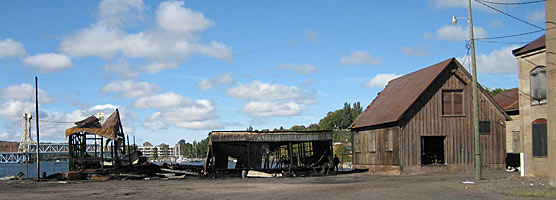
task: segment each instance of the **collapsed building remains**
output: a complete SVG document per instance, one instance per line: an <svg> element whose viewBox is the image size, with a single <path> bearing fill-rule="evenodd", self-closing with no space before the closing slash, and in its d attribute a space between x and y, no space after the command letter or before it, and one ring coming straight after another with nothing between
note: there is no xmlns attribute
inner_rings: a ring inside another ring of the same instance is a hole
<svg viewBox="0 0 556 200"><path fill-rule="evenodd" d="M213 131L209 133L209 144L204 169L204 174L226 171L231 172L235 171L252 170L268 172L279 172L289 175L306 172L322 175L326 175L333 166L332 161L332 131L304 131L300 132L292 131L271 131L267 132L249 131ZM230 157L236 160L235 167L229 166Z"/></svg>

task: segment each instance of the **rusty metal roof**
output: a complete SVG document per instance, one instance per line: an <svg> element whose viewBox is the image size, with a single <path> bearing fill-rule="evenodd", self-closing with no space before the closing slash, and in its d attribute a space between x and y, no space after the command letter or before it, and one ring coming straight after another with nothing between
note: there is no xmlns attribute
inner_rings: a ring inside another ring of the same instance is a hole
<svg viewBox="0 0 556 200"><path fill-rule="evenodd" d="M518 88L515 88L510 90L502 92L493 97L493 98L505 111L516 110L514 109L519 109L519 99Z"/></svg>
<svg viewBox="0 0 556 200"><path fill-rule="evenodd" d="M392 80L388 84L384 89L358 117L352 125L351 128L358 128L394 122L398 121L404 113L409 108L434 80L434 79L440 75L442 71L452 63L457 61L454 57L428 67L403 76Z"/></svg>
<svg viewBox="0 0 556 200"><path fill-rule="evenodd" d="M75 133L81 132L85 132L95 134L107 138L113 139L117 139L117 136L123 136L121 128L121 122L119 112L117 108L116 111L112 113L110 117L105 121L102 127L86 126L87 127L80 126L80 124L84 125L94 123L95 119L98 123L98 119L96 117L92 116L84 120L74 123L79 126L77 126L67 129L65 133L66 137Z"/></svg>
<svg viewBox="0 0 556 200"><path fill-rule="evenodd" d="M541 49L545 48L545 35L543 35L541 36L535 40L529 43L524 46L513 50L512 52L514 56L518 56L526 53Z"/></svg>
<svg viewBox="0 0 556 200"><path fill-rule="evenodd" d="M213 131L208 134L212 142L270 142L301 141L301 142L308 141L325 141L332 140L332 131L271 131L267 132L251 131Z"/></svg>

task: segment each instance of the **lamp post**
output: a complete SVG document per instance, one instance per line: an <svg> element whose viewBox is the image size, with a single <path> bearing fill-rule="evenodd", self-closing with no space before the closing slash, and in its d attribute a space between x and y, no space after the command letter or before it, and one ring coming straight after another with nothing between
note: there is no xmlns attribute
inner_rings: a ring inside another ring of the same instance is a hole
<svg viewBox="0 0 556 200"><path fill-rule="evenodd" d="M470 43L471 56L472 72L472 105L473 103L472 113L474 136L474 148L475 178L478 180L482 179L482 170L481 149L480 132L479 134L478 103L477 74L476 61L474 39L473 25L471 4L471 0L468 0L468 16L467 20L469 25ZM458 18L455 16L452 17L452 23L456 24Z"/></svg>

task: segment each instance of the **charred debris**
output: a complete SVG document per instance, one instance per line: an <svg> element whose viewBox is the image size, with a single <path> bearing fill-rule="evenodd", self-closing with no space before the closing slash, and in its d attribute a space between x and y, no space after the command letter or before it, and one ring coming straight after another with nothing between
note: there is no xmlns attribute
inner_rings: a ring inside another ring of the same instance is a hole
<svg viewBox="0 0 556 200"><path fill-rule="evenodd" d="M69 171L65 174L54 174L47 178L76 180L83 179L99 180L118 179L176 179L190 177L219 177L223 176L264 177L303 176L318 176L327 175L332 171L334 166L332 156L332 131L269 131L265 132L253 131L214 131L209 133L209 145L204 165L165 164L159 165L148 162L146 158L137 148L135 141L131 142L129 136L125 135L119 113L117 109L102 123L102 116L91 116L83 120L76 122L76 126L66 130L65 134L68 139L69 151Z"/></svg>
<svg viewBox="0 0 556 200"><path fill-rule="evenodd" d="M209 145L206 159L204 167L204 175L231 174L254 177L298 176L314 176L327 175L333 170L332 155L332 131L270 131L266 132L252 131L213 131L209 133ZM235 162L235 166L230 166L230 161Z"/></svg>

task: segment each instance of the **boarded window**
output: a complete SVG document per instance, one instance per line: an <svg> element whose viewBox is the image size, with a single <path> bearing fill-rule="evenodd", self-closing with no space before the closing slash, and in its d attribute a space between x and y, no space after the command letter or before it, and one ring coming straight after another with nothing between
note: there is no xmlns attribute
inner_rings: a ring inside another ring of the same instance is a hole
<svg viewBox="0 0 556 200"><path fill-rule="evenodd" d="M386 140L385 145L386 145L385 150L388 151L393 151L393 139L394 141L393 137L394 133L393 135L393 131L392 129L388 129L386 136Z"/></svg>
<svg viewBox="0 0 556 200"><path fill-rule="evenodd" d="M489 135L490 133L490 121L479 121L479 133L483 135Z"/></svg>
<svg viewBox="0 0 556 200"><path fill-rule="evenodd" d="M532 105L545 104L546 102L546 69L544 66L540 66L533 69L530 73L530 79L531 83L530 87L531 93L531 103Z"/></svg>
<svg viewBox="0 0 556 200"><path fill-rule="evenodd" d="M355 152L358 153L362 152L361 151L360 138L360 133L355 133L354 136L354 147L353 147Z"/></svg>
<svg viewBox="0 0 556 200"><path fill-rule="evenodd" d="M546 157L547 155L547 126L546 119L536 119L532 124L532 136L533 156L536 157Z"/></svg>
<svg viewBox="0 0 556 200"><path fill-rule="evenodd" d="M369 152L376 152L376 133L374 132L370 132L369 135Z"/></svg>
<svg viewBox="0 0 556 200"><path fill-rule="evenodd" d="M443 91L442 92L442 99L443 104L442 106L443 110L443 115L464 115L464 110L463 91L461 90L445 90Z"/></svg>

